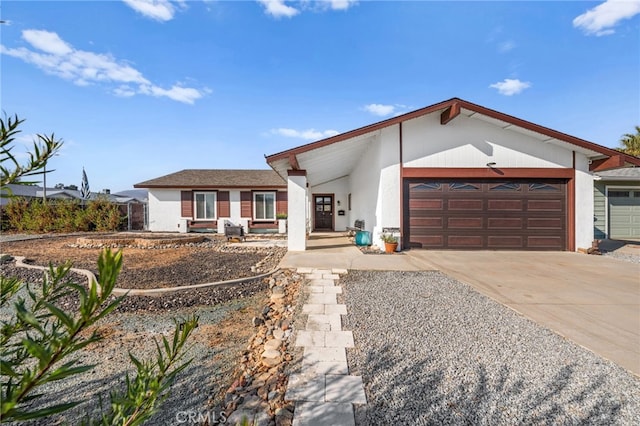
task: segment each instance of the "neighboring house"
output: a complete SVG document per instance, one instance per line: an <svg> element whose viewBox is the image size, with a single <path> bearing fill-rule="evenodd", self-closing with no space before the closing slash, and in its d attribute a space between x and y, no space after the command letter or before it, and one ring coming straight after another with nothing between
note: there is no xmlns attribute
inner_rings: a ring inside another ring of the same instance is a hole
<svg viewBox="0 0 640 426"><path fill-rule="evenodd" d="M287 213L287 182L272 170L198 170L188 169L136 184L134 188L147 188L149 195L149 230L163 232L180 232L203 231L224 233L224 224L242 225L246 232L278 232L277 213Z"/></svg>
<svg viewBox="0 0 640 426"><path fill-rule="evenodd" d="M594 193L594 238L599 239L607 239L605 238L628 240L635 239L640 241L640 167L625 167L597 172L595 176Z"/></svg>
<svg viewBox="0 0 640 426"><path fill-rule="evenodd" d="M288 184L288 250L306 250L306 232L317 230L344 230L356 220L363 220L375 243L380 243L379 236L384 228L398 229L403 247L437 249L575 250L590 246L594 237L594 172L627 165L640 166L640 159L548 128L459 99L455 98L329 138L268 156L267 162Z"/></svg>

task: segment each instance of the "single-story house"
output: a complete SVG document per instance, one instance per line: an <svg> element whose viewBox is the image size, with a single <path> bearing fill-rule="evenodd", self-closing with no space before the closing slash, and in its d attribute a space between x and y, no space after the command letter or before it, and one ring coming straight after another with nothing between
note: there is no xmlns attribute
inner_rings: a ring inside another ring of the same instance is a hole
<svg viewBox="0 0 640 426"><path fill-rule="evenodd" d="M437 249L574 250L591 246L594 235L594 172L628 166L640 166L640 159L458 98L454 98L430 106L325 139L267 156L267 162L277 174L287 181L288 197L288 249L294 251L306 250L306 233L316 230L345 230L357 220L363 220L365 228L379 245L382 230L397 230L402 247Z"/></svg>
<svg viewBox="0 0 640 426"><path fill-rule="evenodd" d="M287 213L287 182L272 170L235 170L187 169L136 184L135 188L148 188L149 218L149 230L159 232L184 232L203 231L224 233L225 224L241 225L245 232L278 232L278 215Z"/></svg>
<svg viewBox="0 0 640 426"><path fill-rule="evenodd" d="M596 172L594 176L594 238L599 239L608 238L626 240L640 240L640 167L625 167Z"/></svg>

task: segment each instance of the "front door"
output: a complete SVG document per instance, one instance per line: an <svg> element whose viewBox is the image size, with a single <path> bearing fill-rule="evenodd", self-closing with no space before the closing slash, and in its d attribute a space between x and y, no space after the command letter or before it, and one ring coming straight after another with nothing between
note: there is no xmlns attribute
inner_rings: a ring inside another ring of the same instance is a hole
<svg viewBox="0 0 640 426"><path fill-rule="evenodd" d="M314 195L314 230L319 231L333 231L333 195L326 195Z"/></svg>

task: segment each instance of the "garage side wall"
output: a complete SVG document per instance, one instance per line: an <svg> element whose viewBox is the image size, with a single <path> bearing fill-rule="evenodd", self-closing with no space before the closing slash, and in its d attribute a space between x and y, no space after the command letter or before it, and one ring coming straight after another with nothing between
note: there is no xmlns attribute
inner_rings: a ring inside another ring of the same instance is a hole
<svg viewBox="0 0 640 426"><path fill-rule="evenodd" d="M181 215L181 203L179 190L172 190L150 189L148 193L149 217L149 230L153 232L180 232L178 226Z"/></svg>
<svg viewBox="0 0 640 426"><path fill-rule="evenodd" d="M374 244L380 245L379 235L384 227L400 227L401 198L400 187L400 167L399 126L395 125L381 130L376 137L372 138L367 149L350 176L350 192L352 196L352 209L349 217L351 225L357 219L364 219L366 230L372 233L372 240Z"/></svg>
<svg viewBox="0 0 640 426"><path fill-rule="evenodd" d="M594 183L592 174L588 171L589 169L588 159L582 154L576 153L575 178L575 248L590 248L594 237L594 196L593 187Z"/></svg>
<svg viewBox="0 0 640 426"><path fill-rule="evenodd" d="M594 186L594 239L607 239L606 216L606 197L605 193L606 191L604 182L595 181Z"/></svg>

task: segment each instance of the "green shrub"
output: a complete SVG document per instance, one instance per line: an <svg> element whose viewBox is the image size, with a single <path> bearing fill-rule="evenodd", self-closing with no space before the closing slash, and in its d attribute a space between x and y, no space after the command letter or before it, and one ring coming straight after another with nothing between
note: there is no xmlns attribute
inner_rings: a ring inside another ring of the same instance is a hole
<svg viewBox="0 0 640 426"><path fill-rule="evenodd" d="M15 198L10 200L3 212L7 230L11 230L19 232L40 233L55 232L75 232L96 231L105 232L118 230L126 218L121 214L117 204L111 203L107 198L100 198L88 202L83 206L79 200L49 200L45 203L42 199L35 199L28 202L23 199Z"/></svg>

